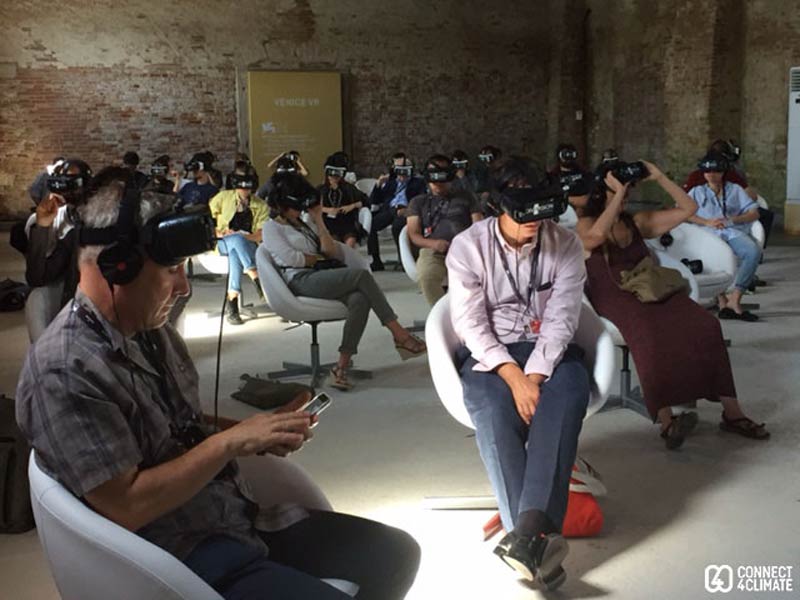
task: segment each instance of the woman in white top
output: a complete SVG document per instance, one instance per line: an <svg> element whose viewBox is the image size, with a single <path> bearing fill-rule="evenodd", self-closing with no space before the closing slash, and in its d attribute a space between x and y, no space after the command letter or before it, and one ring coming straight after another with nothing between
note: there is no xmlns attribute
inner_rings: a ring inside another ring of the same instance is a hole
<svg viewBox="0 0 800 600"><path fill-rule="evenodd" d="M342 254L325 225L317 190L300 175L293 173L273 177L273 183L268 202L276 216L263 226L263 242L275 262L281 269L289 287L295 295L340 300L348 306L348 315L345 322L338 363L331 370L331 386L347 391L353 387L347 377L347 369L361 339L371 309L391 332L397 349L403 360L424 354L426 350L424 342L409 332L398 323L397 317L369 271L362 269L347 268L340 260ZM309 223L302 221L301 214L305 210L311 218Z"/></svg>

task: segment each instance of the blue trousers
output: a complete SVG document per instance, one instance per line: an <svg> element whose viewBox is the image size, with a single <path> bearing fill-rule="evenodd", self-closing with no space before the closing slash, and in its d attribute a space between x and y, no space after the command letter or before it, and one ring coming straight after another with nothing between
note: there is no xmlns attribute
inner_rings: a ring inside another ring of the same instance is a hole
<svg viewBox="0 0 800 600"><path fill-rule="evenodd" d="M758 244L750 235L742 235L727 241L740 262L736 273L734 286L741 291L745 291L753 280L762 254Z"/></svg>
<svg viewBox="0 0 800 600"><path fill-rule="evenodd" d="M224 256L228 256L229 272L229 291L241 293L241 280L243 272L251 269L255 269L255 256L258 244L245 238L243 234L239 233L235 233L226 236L218 242L217 247L220 254Z"/></svg>
<svg viewBox="0 0 800 600"><path fill-rule="evenodd" d="M540 399L529 428L518 414L510 389L500 376L493 372L477 372L472 369L476 362L465 347L458 352L457 360L464 360L460 368L465 405L476 428L476 441L498 503L501 518L506 531L513 531L520 513L531 510L543 511L557 528L561 529L566 511L571 471L575 461L578 440L590 395L589 375L582 360L582 349L571 344L550 378L540 388ZM534 347L533 342L517 342L506 346L512 357L523 368Z"/></svg>
<svg viewBox="0 0 800 600"><path fill-rule="evenodd" d="M307 518L283 530L260 534L269 548L269 556L235 539L222 535L213 536L200 543L183 562L227 600L345 600L351 597L324 582L322 578L342 579L359 585L358 600L402 600L414 581L420 560L420 549L412 537L403 531L373 521L335 512L314 511Z"/></svg>

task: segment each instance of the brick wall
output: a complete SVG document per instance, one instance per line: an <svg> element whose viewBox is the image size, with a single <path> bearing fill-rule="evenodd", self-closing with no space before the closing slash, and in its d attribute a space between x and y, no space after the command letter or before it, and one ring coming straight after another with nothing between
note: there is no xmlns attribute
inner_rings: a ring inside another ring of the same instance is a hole
<svg viewBox="0 0 800 600"><path fill-rule="evenodd" d="M144 164L163 152L184 160L193 152L208 148L220 158L224 172L242 140L242 123L237 124L237 74L252 69L323 69L343 72L346 92L345 135L358 172L375 176L391 153L401 148L421 160L430 152L460 147L474 154L486 142L541 158L546 151L547 121L547 11L540 5L515 7L515 20L477 0L448 0L432 4L411 0L369 3L355 1L246 0L229 9L209 0L157 3L149 0L132 5L81 0L70 2L70 10L53 11L52 4L34 0L3 8L0 33L0 217L21 214L32 206L25 190L36 174L57 154L81 156L96 168L132 149L138 151Z"/></svg>

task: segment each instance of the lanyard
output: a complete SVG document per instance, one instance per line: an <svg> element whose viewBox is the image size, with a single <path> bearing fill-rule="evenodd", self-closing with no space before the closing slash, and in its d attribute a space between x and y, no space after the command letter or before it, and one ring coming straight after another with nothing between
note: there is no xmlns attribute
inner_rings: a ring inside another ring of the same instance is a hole
<svg viewBox="0 0 800 600"><path fill-rule="evenodd" d="M343 196L341 188L333 189L335 188L328 188L327 195L327 199L331 207L338 208L342 207Z"/></svg>
<svg viewBox="0 0 800 600"><path fill-rule="evenodd" d="M424 232L429 234L423 237L428 237L433 233L441 220L443 210L450 200L441 197L434 211L433 206L433 200L436 196L431 195L428 199L429 200L428 205L427 216L428 226L424 228Z"/></svg>
<svg viewBox="0 0 800 600"><path fill-rule="evenodd" d="M518 285L511 273L504 250L496 235L494 237L496 246L501 259L506 276L514 292L521 304L525 304L525 313L530 308L531 300L536 289L535 280L541 246L541 231L537 233L537 240L531 261L531 272L528 287L527 302L523 297Z"/></svg>
<svg viewBox="0 0 800 600"><path fill-rule="evenodd" d="M726 193L726 189L725 180L722 183L722 200L720 200L715 192L711 190L714 196L715 202L719 205L722 210L724 218L727 218L727 210Z"/></svg>
<svg viewBox="0 0 800 600"><path fill-rule="evenodd" d="M291 226L313 244L315 245L318 254L322 254L320 238L306 223L299 219L299 226L290 221L286 220Z"/></svg>

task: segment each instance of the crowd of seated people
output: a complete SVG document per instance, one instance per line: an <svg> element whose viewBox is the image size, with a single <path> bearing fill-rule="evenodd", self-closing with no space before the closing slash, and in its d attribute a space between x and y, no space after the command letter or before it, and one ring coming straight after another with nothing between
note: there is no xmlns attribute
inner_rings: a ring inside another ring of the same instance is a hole
<svg viewBox="0 0 800 600"><path fill-rule="evenodd" d="M474 172L464 151L431 155L417 174L410 158L398 152L368 197L344 179L351 163L343 151L327 157L322 186L311 186L297 152L282 153L268 164L274 171L263 187L247 155L237 155L223 187L209 151L194 154L181 171L167 154L157 157L145 182L135 153L126 153L122 167L109 167L94 175L82 160L62 160L45 180L52 191L40 199L29 224L26 260L30 283L65 280L64 299L97 318L85 320L79 311L62 311L31 354L20 380L19 421L41 458L43 467L98 511L173 552L212 585L235 593L265 583L314 591L314 597L341 597L317 587L327 561L335 561L334 574L357 580L367 592L358 597L401 598L415 574L419 548L403 533L345 515L309 515L280 527L286 538L256 530L246 493L238 483L234 458L264 451L285 455L306 443L313 418L296 410L306 398L290 404L287 412L260 416L238 423L224 419L221 431L205 428L198 407L194 369L172 373L171 365L190 362L182 341L165 322L191 291L182 265L194 252L169 260L144 247L144 261L124 282L97 266L104 244L87 232L119 223L129 188L140 196L139 224L197 205L206 205L215 225L218 253L229 257L228 323L242 324L238 303L244 274L262 296L255 251L261 242L294 295L339 300L347 306L338 359L326 384L343 392L354 388L348 372L372 311L389 332L402 359L424 355L427 345L402 326L372 272L344 264L343 245L357 247L363 236L357 212L368 205L374 213L367 246L373 272L382 270L377 232L391 226L395 241L404 226L416 251L420 290L431 307L447 294L455 330L463 344L456 357L467 409L475 425L477 444L498 502L506 533L494 553L525 577L553 590L565 580L562 564L569 548L561 536L572 465L589 396L589 379L578 349L571 344L584 295L598 313L616 325L632 353L648 410L668 449L678 449L699 421L696 412L673 413L673 407L704 399L722 404L719 429L753 439L768 439L766 426L749 418L740 405L720 322L680 291L659 302L644 303L620 287L622 272L630 271L651 253L645 243L687 222L708 228L727 242L741 261L732 292L719 298L719 318L755 321L755 316L742 309L741 296L753 280L761 254L748 232L758 213L750 195L729 177L731 160L713 148L697 165L702 179L685 192L651 162L624 163L611 151L592 173L580 163L576 147L564 143L556 149L556 165L547 175L521 156L504 158L498 147L484 146ZM162 362L161 368L143 369L130 389L87 389L86 396L97 402L112 400L119 423L80 419L71 395L57 392L65 377L81 379L77 365L90 357L102 365L119 334L134 342L124 348L130 361ZM333 540L349 537L384 546L400 567L390 577L381 561L377 575L342 567L329 543L306 562L291 551L309 537L329 534ZM675 203L674 209L626 211L631 187L644 179L658 185ZM574 206L579 218L574 232L539 214L541 199L560 195ZM228 535L211 534L205 500L228 506ZM106 463L64 442L63 436L83 434L89 428ZM156 440L144 437L129 408L135 404L160 423ZM191 543L170 533L177 518L196 519ZM186 421L205 430L193 445L174 436ZM87 334L97 322L106 334L69 346L61 341ZM167 394L177 403L144 401L136 390L153 388L152 398ZM75 372L55 369L53 359L75 367ZM136 511L119 497L142 499ZM173 479L192 493L171 488ZM149 452L144 463L129 460ZM43 410L46 395L54 410Z"/></svg>

